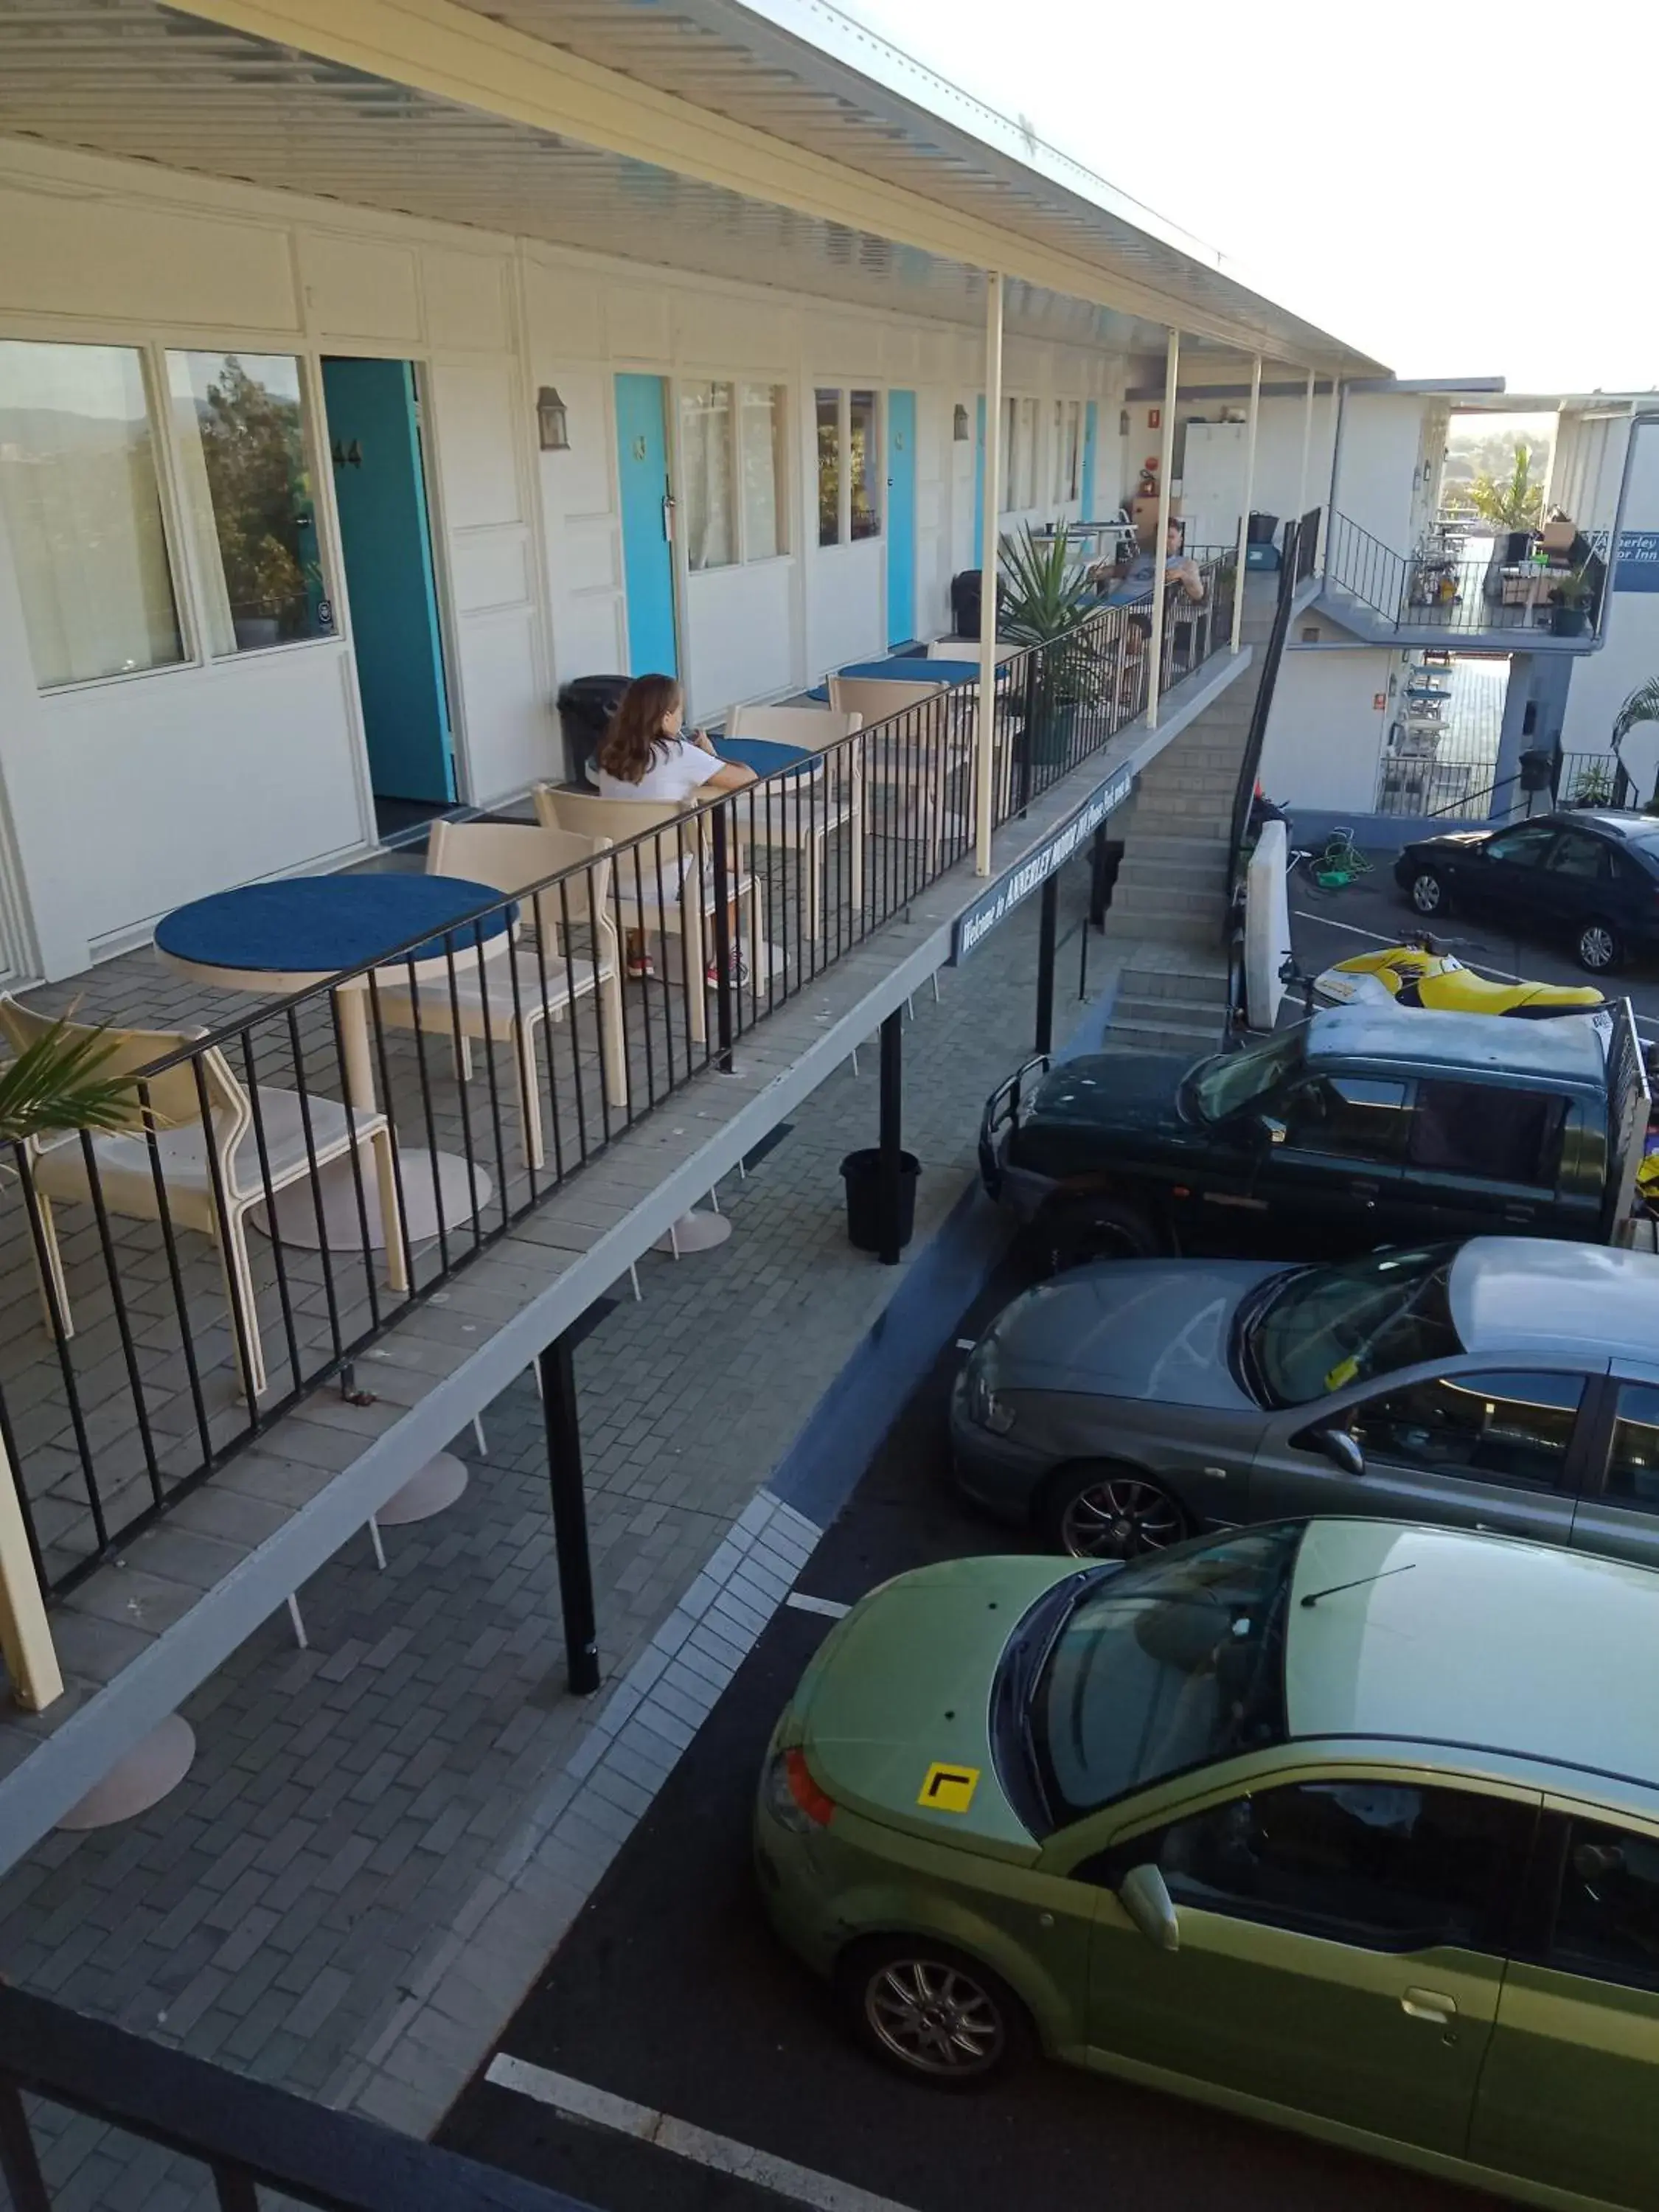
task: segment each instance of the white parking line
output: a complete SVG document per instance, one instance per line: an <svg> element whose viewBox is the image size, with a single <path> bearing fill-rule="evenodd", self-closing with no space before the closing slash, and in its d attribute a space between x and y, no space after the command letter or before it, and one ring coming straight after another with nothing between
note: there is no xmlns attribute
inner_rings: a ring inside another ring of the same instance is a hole
<svg viewBox="0 0 1659 2212"><path fill-rule="evenodd" d="M960 1337L955 1340L955 1349L972 1351L975 1346L976 1340L972 1338Z"/></svg>
<svg viewBox="0 0 1659 2212"><path fill-rule="evenodd" d="M562 2075L498 2052L487 2069L486 2080L496 2086L530 2097L574 2120L629 2136L820 2212L908 2212L894 2202Z"/></svg>
<svg viewBox="0 0 1659 2212"><path fill-rule="evenodd" d="M800 1592L791 1592L784 1601L786 1607L831 1619L844 1618L850 1609L848 1604L814 1596Z"/></svg>

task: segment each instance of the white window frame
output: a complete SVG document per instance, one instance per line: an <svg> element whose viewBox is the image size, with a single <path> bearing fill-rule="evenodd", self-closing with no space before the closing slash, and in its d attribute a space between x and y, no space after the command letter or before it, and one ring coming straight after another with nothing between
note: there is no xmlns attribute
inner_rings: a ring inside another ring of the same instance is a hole
<svg viewBox="0 0 1659 2212"><path fill-rule="evenodd" d="M175 662L45 687L30 673L37 697L45 702L115 686L188 679L242 665L308 650L350 647L342 610L337 519L333 504L331 464L324 471L319 437L324 415L320 350L289 332L256 331L226 337L210 330L137 328L107 321L88 325L22 313L0 318L0 342L106 348L138 353L152 434L165 550L180 634L181 658ZM206 645L206 583L199 567L203 556L190 515L173 420L167 355L192 352L280 356L297 362L301 386L307 465L312 479L323 593L335 614L332 627L322 635L222 655L210 654ZM414 360L424 380L431 374L428 358L401 350L380 357ZM441 568L436 510L432 520L434 568ZM436 578L441 610L447 579ZM428 468L428 499L432 504L435 490Z"/></svg>
<svg viewBox="0 0 1659 2212"><path fill-rule="evenodd" d="M884 468L887 401L891 387L873 380L830 381L814 377L811 380L811 535L814 550L823 555L884 542L887 533L888 507L885 497ZM875 438L871 480L876 527L866 536L854 538L851 527L852 498L851 394L854 390L872 394L875 404L872 417ZM819 398L834 392L838 400L838 495L837 536L833 544L823 544L818 538L818 489L817 404Z"/></svg>

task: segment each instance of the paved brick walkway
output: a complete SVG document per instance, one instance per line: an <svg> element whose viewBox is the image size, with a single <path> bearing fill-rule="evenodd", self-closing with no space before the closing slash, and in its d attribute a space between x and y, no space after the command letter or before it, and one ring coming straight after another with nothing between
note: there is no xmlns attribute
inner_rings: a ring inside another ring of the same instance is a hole
<svg viewBox="0 0 1659 2212"><path fill-rule="evenodd" d="M539 1952L472 1962L455 1944L592 1759L594 1710L565 1695L539 1405L528 1376L490 1408L483 1457L471 1435L456 1441L473 1474L464 1500L435 1521L386 1532L384 1574L365 1534L298 1594L311 1648L297 1650L280 1616L260 1629L185 1706L200 1745L192 1773L166 1803L139 1821L91 1837L52 1836L0 1882L0 1972L74 2006L305 2093L420 2125L422 2093L362 2094L370 2054L382 2057L408 1994L454 1972L503 2018L539 1964ZM634 1665L742 1515L902 1279L847 1246L837 1162L876 1133L874 1042L858 1074L845 1066L811 1099L782 1139L720 1195L736 1231L722 1249L679 1262L653 1256L641 1267L643 1304L622 1296L577 1352L603 1658L608 1679ZM906 1039L906 1143L922 1160L916 1252L969 1182L979 1105L1032 1036L1036 901L957 971L918 999ZM67 2121L54 2131L48 2165L63 2212L176 2212L209 2202L199 2177L88 2122ZM1073 1017L1085 870L1062 878L1059 1027ZM1102 939L1091 939L1091 985L1098 991L1110 974ZM599 1812L593 1848L614 1844Z"/></svg>

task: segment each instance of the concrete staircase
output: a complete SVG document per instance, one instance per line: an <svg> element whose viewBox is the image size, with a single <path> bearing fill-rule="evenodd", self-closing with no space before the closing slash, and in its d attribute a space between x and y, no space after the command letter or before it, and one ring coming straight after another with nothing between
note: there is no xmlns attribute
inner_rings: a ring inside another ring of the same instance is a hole
<svg viewBox="0 0 1659 2212"><path fill-rule="evenodd" d="M1141 775L1107 921L1108 945L1123 958L1113 1016L1105 1035L1106 1048L1200 1054L1219 1047L1225 1015L1227 962L1221 935L1231 867L1231 812L1273 617L1275 579L1262 578L1247 592L1243 637L1257 652L1251 668L1214 702Z"/></svg>

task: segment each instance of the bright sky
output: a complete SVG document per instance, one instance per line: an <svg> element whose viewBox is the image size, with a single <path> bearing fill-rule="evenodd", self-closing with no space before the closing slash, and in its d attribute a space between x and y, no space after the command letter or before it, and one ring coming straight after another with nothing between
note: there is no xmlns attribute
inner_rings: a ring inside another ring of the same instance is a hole
<svg viewBox="0 0 1659 2212"><path fill-rule="evenodd" d="M1344 0L1146 0L1132 9L1095 0L840 0L836 4L1005 113L1026 117L1042 137L1233 259L1232 273L1408 376L1503 374L1511 391L1645 390L1659 385L1659 287L1652 276L1652 87L1659 36L1651 0L1605 0L1594 9L1562 6L1559 0L1436 0L1429 6L1378 9Z"/></svg>

